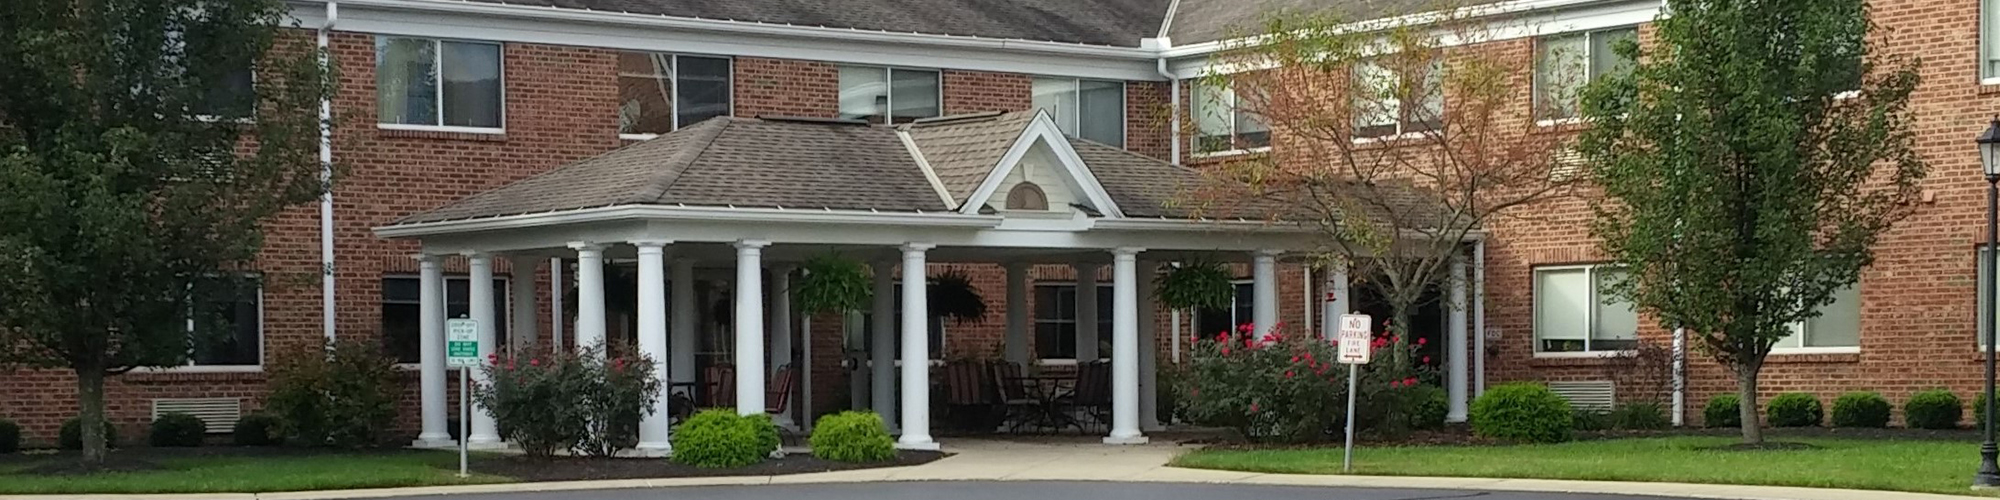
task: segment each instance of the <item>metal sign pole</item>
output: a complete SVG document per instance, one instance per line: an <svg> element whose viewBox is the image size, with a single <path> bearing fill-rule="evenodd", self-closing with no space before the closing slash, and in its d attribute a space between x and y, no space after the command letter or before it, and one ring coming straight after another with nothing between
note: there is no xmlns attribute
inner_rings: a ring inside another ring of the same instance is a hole
<svg viewBox="0 0 2000 500"><path fill-rule="evenodd" d="M1343 461L1343 473L1351 472L1355 429L1355 410L1358 388L1359 366L1370 362L1372 355L1372 332L1370 328L1372 320L1369 316L1360 314L1345 314L1340 317L1338 344L1338 361L1349 366Z"/></svg>
<svg viewBox="0 0 2000 500"><path fill-rule="evenodd" d="M467 394L469 390L467 368L460 367L459 371L460 375L460 429L458 442L459 452L459 468L458 477L463 478L469 477L468 470L468 448L467 443L469 436L468 428L469 414L467 402Z"/></svg>
<svg viewBox="0 0 2000 500"><path fill-rule="evenodd" d="M1351 472L1352 459L1355 429L1355 407L1358 373L1358 364L1349 364L1350 371L1348 381L1346 416L1345 427L1345 447L1343 461L1343 473Z"/></svg>

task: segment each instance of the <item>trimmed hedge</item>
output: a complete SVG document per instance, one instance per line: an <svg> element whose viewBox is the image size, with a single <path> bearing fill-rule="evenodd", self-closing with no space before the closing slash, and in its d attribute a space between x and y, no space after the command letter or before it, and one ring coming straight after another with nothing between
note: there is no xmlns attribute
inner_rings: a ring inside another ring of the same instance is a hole
<svg viewBox="0 0 2000 500"><path fill-rule="evenodd" d="M1813 395L1806 393L1794 392L1781 394L1771 400L1766 413L1768 423L1775 427L1818 427L1824 420L1823 406Z"/></svg>
<svg viewBox="0 0 2000 500"><path fill-rule="evenodd" d="M193 447L201 445L207 432L206 423L198 418L185 413L171 412L160 415L154 420L149 430L149 444L155 447Z"/></svg>
<svg viewBox="0 0 2000 500"><path fill-rule="evenodd" d="M0 419L0 454L10 454L19 451L21 436L21 429L18 424L10 420Z"/></svg>
<svg viewBox="0 0 2000 500"><path fill-rule="evenodd" d="M814 457L826 460L844 462L877 462L892 459L896 456L894 444L881 417L873 412L861 411L847 411L822 417L818 420L809 439Z"/></svg>
<svg viewBox="0 0 2000 500"><path fill-rule="evenodd" d="M1740 400L1737 394L1731 394L1720 394L1710 399L1705 405L1703 411L1704 425L1710 428L1741 427Z"/></svg>
<svg viewBox="0 0 2000 500"><path fill-rule="evenodd" d="M1443 388L1430 385L1417 385L1409 388L1404 400L1409 406L1405 414L1411 429L1429 430L1440 429L1445 426L1449 410L1448 395Z"/></svg>
<svg viewBox="0 0 2000 500"><path fill-rule="evenodd" d="M1905 402L1904 410L1906 425L1911 428L1926 429L1951 429L1956 428L1963 415L1963 406L1961 401L1956 395L1945 389L1931 389L1915 393Z"/></svg>
<svg viewBox="0 0 2000 500"><path fill-rule="evenodd" d="M283 440L280 421L275 416L259 413L253 413L241 416L232 429L234 443L239 446L273 446L282 444Z"/></svg>
<svg viewBox="0 0 2000 500"><path fill-rule="evenodd" d="M65 421L59 429L58 438L58 448L65 450L78 450L82 449L81 424L80 418L74 417ZM116 448L118 441L117 428L107 420L103 423L106 448Z"/></svg>
<svg viewBox="0 0 2000 500"><path fill-rule="evenodd" d="M1618 429L1635 430L1656 430L1668 428L1672 425L1671 419L1666 416L1665 411L1659 403L1653 402L1629 402L1613 410L1609 416L1613 427Z"/></svg>
<svg viewBox="0 0 2000 500"><path fill-rule="evenodd" d="M675 429L672 461L703 468L727 468L748 466L760 462L771 454L778 446L778 436L775 426L767 415L738 416L733 409L710 409L698 413L685 420Z"/></svg>
<svg viewBox="0 0 2000 500"><path fill-rule="evenodd" d="M1893 408L1890 402L1878 392L1852 392L1842 395L1834 401L1832 412L1832 424L1836 427L1865 428L1885 428L1892 417Z"/></svg>
<svg viewBox="0 0 2000 500"><path fill-rule="evenodd" d="M1502 440L1549 443L1569 440L1574 427L1574 418L1569 402L1542 385L1529 383L1511 383L1493 387L1474 401L1470 409L1470 422L1476 435Z"/></svg>

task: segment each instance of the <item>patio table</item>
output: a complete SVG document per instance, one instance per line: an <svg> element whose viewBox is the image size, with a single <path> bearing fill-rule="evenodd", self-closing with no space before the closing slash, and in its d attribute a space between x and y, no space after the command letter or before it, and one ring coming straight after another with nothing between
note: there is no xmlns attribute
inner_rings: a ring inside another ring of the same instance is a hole
<svg viewBox="0 0 2000 500"><path fill-rule="evenodd" d="M1009 380L1019 383L1025 393L1036 400L1032 418L1025 422L1059 431L1064 427L1074 427L1083 432L1082 424L1062 408L1062 401L1074 394L1077 377L1069 375L1037 375L1031 376L1010 377Z"/></svg>

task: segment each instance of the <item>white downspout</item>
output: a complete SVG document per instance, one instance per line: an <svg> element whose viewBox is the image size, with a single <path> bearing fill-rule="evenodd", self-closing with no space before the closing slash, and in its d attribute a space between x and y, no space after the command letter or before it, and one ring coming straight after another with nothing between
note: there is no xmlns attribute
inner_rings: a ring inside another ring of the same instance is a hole
<svg viewBox="0 0 2000 500"><path fill-rule="evenodd" d="M1672 422L1675 427L1685 426L1685 409L1686 405L1685 392L1685 328L1673 328L1672 345Z"/></svg>
<svg viewBox="0 0 2000 500"><path fill-rule="evenodd" d="M331 96L323 96L320 105L320 141L319 158L321 165L320 179L322 183L322 193L320 201L320 232L321 254L323 335L327 341L336 340L336 294L334 228L334 208L331 182L332 168L332 113ZM327 1L325 19L317 34L318 59L323 74L330 74L330 33L338 19L338 9L336 1Z"/></svg>
<svg viewBox="0 0 2000 500"><path fill-rule="evenodd" d="M1473 357L1473 395L1475 399L1484 393L1486 386L1486 358L1485 293L1485 270L1486 266L1485 253L1486 240L1482 238L1474 242L1472 301L1471 305L1473 329L1472 333Z"/></svg>
<svg viewBox="0 0 2000 500"><path fill-rule="evenodd" d="M1179 134L1181 130L1181 90L1180 79L1167 69L1167 58L1161 57L1156 59L1156 70L1159 75L1166 78L1170 86L1171 113L1170 122L1170 162L1176 165L1181 165L1181 138ZM1147 39L1141 41L1142 47L1158 50L1163 52L1172 46L1171 40L1163 35L1159 38Z"/></svg>

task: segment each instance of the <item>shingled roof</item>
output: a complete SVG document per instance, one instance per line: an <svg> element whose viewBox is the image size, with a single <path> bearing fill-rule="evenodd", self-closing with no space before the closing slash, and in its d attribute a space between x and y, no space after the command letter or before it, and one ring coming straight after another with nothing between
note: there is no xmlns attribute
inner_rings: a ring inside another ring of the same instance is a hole
<svg viewBox="0 0 2000 500"><path fill-rule="evenodd" d="M479 2L765 23L899 32L1137 47L1140 39L1156 36L1172 0L691 0L473 0Z"/></svg>

